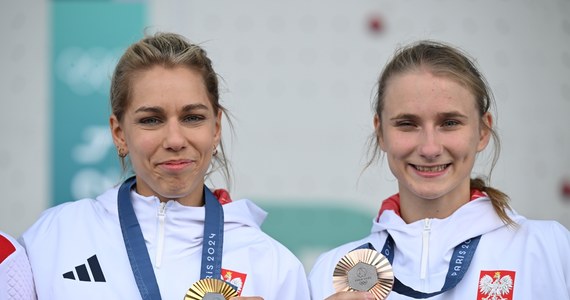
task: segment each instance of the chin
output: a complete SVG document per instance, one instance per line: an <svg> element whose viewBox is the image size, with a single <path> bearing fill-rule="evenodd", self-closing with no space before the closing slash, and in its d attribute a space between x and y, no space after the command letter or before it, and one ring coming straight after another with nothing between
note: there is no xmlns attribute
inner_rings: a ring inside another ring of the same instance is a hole
<svg viewBox="0 0 570 300"><path fill-rule="evenodd" d="M422 190L418 191L418 190L413 191L413 194L417 196L416 197L423 199L430 200L437 199L443 197L445 194L445 192L439 191L435 191L432 189L430 190Z"/></svg>

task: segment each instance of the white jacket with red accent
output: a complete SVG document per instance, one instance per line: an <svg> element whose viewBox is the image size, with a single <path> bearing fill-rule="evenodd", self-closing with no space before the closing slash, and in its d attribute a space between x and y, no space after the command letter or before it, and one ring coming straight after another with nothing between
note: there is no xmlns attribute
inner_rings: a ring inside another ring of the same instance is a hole
<svg viewBox="0 0 570 300"><path fill-rule="evenodd" d="M509 215L519 226L515 228L506 226L495 212L489 198L481 197L464 205L446 219L427 219L408 224L393 210L385 210L373 223L371 234L363 239L348 243L321 255L317 260L309 276L309 282L312 300L322 300L335 292L332 283L333 270L341 257L362 244L371 243L378 252L382 249L389 233L395 242L395 249L393 265L394 275L404 284L418 291L427 293L439 291L443 287L454 248L466 240L482 235L472 261L464 277L454 289L428 299L440 300L447 299L476 300L485 299L526 300L547 299L566 300L570 299L570 232L556 221L543 221L529 220L511 211ZM387 299L391 300L412 298L392 291Z"/></svg>
<svg viewBox="0 0 570 300"><path fill-rule="evenodd" d="M31 269L25 250L14 238L7 234L0 231L0 300L32 300L36 298Z"/></svg>
<svg viewBox="0 0 570 300"><path fill-rule="evenodd" d="M119 221L117 199L118 188L114 188L93 199L87 199L61 204L45 211L36 223L22 235L21 241L28 253L39 299L106 299L141 299L124 244ZM260 296L267 300L276 299L309 299L308 285L302 264L287 248L259 229L267 214L248 199L224 204L224 231L222 269L222 276L239 288L241 296ZM163 300L183 299L191 285L200 279L200 274L205 208L184 206L175 201L161 203L157 197L143 197L132 190L131 197L135 213L140 224Z"/></svg>

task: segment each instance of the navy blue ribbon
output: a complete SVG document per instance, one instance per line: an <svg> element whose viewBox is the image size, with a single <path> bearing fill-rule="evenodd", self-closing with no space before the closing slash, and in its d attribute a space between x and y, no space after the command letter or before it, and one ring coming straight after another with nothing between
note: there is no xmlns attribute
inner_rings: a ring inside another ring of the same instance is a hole
<svg viewBox="0 0 570 300"><path fill-rule="evenodd" d="M130 193L133 187L137 183L134 176L125 181L119 189L118 196L118 205L119 219L124 242L132 269L138 288L143 300L161 300L160 292L153 268L144 239L141 228L130 200ZM214 278L219 279L221 276L221 271L223 244L223 226L224 222L223 209L220 203L207 187L204 185L205 213L204 239L202 248L201 279L208 278Z"/></svg>
<svg viewBox="0 0 570 300"><path fill-rule="evenodd" d="M395 277L394 278L394 284L392 290L400 294L416 299L426 299L443 293L454 288L462 279L466 273L473 258L481 236L478 236L467 240L455 247L453 252L444 284L440 291L429 293L420 292L404 284ZM393 264L395 243L389 232L386 241L381 253ZM375 250L371 242L360 246L355 249L370 249Z"/></svg>

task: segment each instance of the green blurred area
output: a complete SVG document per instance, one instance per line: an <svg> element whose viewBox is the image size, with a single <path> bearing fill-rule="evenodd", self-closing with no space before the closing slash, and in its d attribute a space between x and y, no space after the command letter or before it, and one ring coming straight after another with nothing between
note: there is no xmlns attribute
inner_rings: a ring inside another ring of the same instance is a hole
<svg viewBox="0 0 570 300"><path fill-rule="evenodd" d="M267 202L255 201L258 205L269 213L262 227L265 232L282 243L298 256L305 266L306 270L309 270L317 256L321 253L345 243L365 237L370 233L374 212L365 212L344 206L322 205L316 206L292 204L288 201L275 201ZM309 203L314 201L305 201Z"/></svg>
<svg viewBox="0 0 570 300"><path fill-rule="evenodd" d="M102 146L93 143L94 138L91 133L102 128L107 132L110 111L109 98L109 89L112 72L120 55L129 45L142 37L147 23L147 4L137 3L120 3L109 1L53 1L51 5L51 76L52 128L51 151L52 155L51 178L52 193L51 200L53 205L91 195L76 192L88 190L89 185L94 186L93 190L115 179L113 175L121 172L114 147L109 144Z"/></svg>

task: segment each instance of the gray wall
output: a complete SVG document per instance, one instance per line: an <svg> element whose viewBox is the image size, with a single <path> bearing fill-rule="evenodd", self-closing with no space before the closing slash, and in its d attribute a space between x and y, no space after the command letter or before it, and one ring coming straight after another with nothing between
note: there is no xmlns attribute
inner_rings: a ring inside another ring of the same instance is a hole
<svg viewBox="0 0 570 300"><path fill-rule="evenodd" d="M561 194L562 183L570 180L570 2L565 0L531 1L450 1L324 1L210 1L157 0L148 2L150 14L148 31L171 30L184 34L207 49L224 81L223 101L235 117L235 139L225 132L234 173L233 198L249 197L262 204L274 202L319 206L353 206L372 215L382 199L396 192L396 184L385 163L362 172L366 140L372 129L371 104L375 80L385 62L398 45L421 38L440 39L460 46L475 57L495 92L503 151L493 177L494 184L512 196L514 208L529 217L555 219L570 227L570 201ZM49 2L26 0L0 2L0 29L2 37L0 79L3 113L0 119L0 186L4 196L0 210L0 229L16 235L20 235L51 202L48 198L50 166L50 109L48 68L49 48ZM379 16L385 27L380 33L373 33L368 26L372 16Z"/></svg>
<svg viewBox="0 0 570 300"><path fill-rule="evenodd" d="M362 173L365 141L372 130L371 103L375 81L381 69L398 45L419 39L438 39L460 46L475 57L495 93L498 112L497 122L502 141L502 155L493 175L493 183L512 197L514 209L530 217L556 219L570 227L570 196L561 194L563 182L570 184L570 14L570 2L565 0L529 1L450 1L356 1L296 0L278 3L265 1L216 1L152 0L150 31L169 30L181 32L208 49L219 72L226 79L227 89L223 99L238 118L236 138L232 147L237 194L265 201L285 198L292 202L313 199L315 205L352 205L368 211L377 210L380 200L396 192L396 184L385 163ZM376 35L368 29L369 21L376 15L383 21L385 30ZM489 159L481 159L478 171L484 173Z"/></svg>
<svg viewBox="0 0 570 300"><path fill-rule="evenodd" d="M1 105L0 130L0 189L2 196L0 203L0 229L13 235L18 235L33 222L48 204L49 144L49 111L48 46L49 41L48 16L48 1L32 0L13 1L0 0L0 35L2 42L0 49L0 81Z"/></svg>

